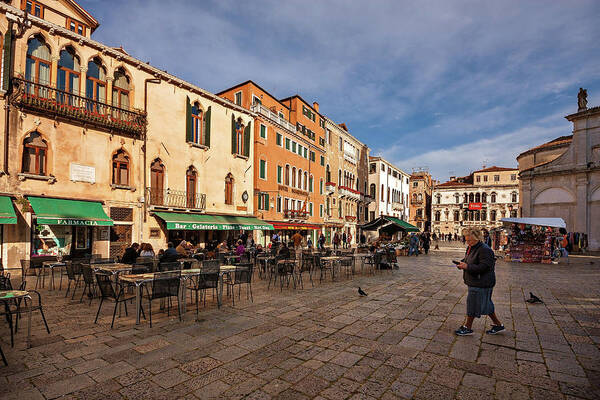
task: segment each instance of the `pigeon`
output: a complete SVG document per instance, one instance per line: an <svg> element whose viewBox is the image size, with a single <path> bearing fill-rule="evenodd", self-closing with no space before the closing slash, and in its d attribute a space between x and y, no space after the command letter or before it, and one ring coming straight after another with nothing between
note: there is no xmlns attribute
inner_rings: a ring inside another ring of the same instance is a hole
<svg viewBox="0 0 600 400"><path fill-rule="evenodd" d="M361 296L367 296L367 292L366 294L359 286L358 290L358 294Z"/></svg>
<svg viewBox="0 0 600 400"><path fill-rule="evenodd" d="M531 292L530 293L530 298L526 300L526 302L534 304L535 303L543 303L543 301L538 297Z"/></svg>

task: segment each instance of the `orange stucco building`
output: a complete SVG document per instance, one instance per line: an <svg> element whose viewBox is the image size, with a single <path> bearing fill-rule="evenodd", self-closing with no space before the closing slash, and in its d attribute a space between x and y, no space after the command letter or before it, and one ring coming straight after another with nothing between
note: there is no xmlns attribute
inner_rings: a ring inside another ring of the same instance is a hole
<svg viewBox="0 0 600 400"><path fill-rule="evenodd" d="M253 161L254 175L254 212L256 217L273 224L275 232L289 236L296 230L308 233L315 244L323 222L323 208L322 183L324 179L324 162L325 150L319 143L324 134L324 118L318 114L318 105L311 106L297 95L280 101L253 81L246 81L223 91L218 94L234 103L255 113L254 136L254 157ZM271 236L261 236L254 238L261 244L268 244Z"/></svg>

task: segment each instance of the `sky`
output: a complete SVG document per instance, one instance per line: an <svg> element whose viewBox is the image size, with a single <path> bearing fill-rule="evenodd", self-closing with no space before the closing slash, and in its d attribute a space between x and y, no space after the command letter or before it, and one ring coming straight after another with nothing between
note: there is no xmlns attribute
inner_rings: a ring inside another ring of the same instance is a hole
<svg viewBox="0 0 600 400"><path fill-rule="evenodd" d="M411 1L389 0L354 1L350 0L296 1L174 0L79 0L80 4L97 18L101 24L91 37L107 45L123 47L129 54L214 93L250 79L281 99L297 93L309 102L318 101L321 112L334 121L346 123L351 134L369 146L372 155L381 155L410 174L413 168L427 167L435 179L446 181L450 175L465 175L486 165L517 167L516 156L529 148L572 132L572 125L563 117L577 111L577 93L580 87L588 88L588 106L600 106L600 2L596 0Z"/></svg>

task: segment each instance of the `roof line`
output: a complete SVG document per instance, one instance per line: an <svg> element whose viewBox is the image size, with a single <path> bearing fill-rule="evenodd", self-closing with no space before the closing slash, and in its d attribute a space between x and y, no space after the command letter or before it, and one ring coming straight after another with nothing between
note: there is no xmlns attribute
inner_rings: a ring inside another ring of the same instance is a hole
<svg viewBox="0 0 600 400"><path fill-rule="evenodd" d="M250 79L243 82L237 84L229 88L220 91L220 92L216 93L217 96L220 96L226 92L228 92L232 90L246 85L250 83L252 84L264 92L286 109L289 109L285 104L281 103L281 102L277 97L273 95L268 91L259 85L254 81Z"/></svg>

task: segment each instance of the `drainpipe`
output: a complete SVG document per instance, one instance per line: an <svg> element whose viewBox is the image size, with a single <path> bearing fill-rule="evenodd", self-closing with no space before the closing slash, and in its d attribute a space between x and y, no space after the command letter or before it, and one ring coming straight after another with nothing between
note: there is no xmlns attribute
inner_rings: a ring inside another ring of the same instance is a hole
<svg viewBox="0 0 600 400"><path fill-rule="evenodd" d="M144 201L143 208L143 221L146 222L147 218L147 194L146 190L147 184L147 139L148 122L147 105L148 83L160 84L161 80L157 78L147 78L144 82L144 112L146 116L146 125L144 130L143 147L143 197Z"/></svg>
<svg viewBox="0 0 600 400"><path fill-rule="evenodd" d="M5 73L3 85L6 90L5 99L5 110L4 155L4 163L3 172L7 175L9 175L9 162L8 162L10 127L9 119L10 115L10 105L8 101L8 98L12 88L11 81L14 58L12 53L13 45L13 21L9 20L8 28L4 43L4 56L5 62L8 61L7 66L4 72Z"/></svg>

